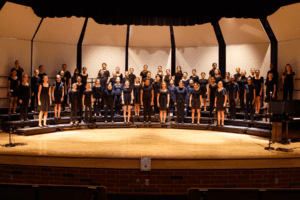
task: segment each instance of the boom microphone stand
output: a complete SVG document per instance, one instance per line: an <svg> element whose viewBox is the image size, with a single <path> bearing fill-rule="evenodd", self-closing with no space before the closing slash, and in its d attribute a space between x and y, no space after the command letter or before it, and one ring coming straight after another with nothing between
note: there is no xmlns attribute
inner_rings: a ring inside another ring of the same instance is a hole
<svg viewBox="0 0 300 200"><path fill-rule="evenodd" d="M272 96L272 91L270 91L270 101L269 105L270 113L270 128L271 126L272 118L271 110ZM270 134L269 143L269 147L265 147L265 150L274 150L273 146L272 148L271 146L271 142L272 132L272 128L271 128L270 129Z"/></svg>

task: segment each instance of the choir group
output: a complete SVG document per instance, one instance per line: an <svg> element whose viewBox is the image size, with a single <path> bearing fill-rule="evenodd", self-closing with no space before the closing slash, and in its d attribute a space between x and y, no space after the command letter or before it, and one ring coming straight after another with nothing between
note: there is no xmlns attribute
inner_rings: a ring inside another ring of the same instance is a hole
<svg viewBox="0 0 300 200"><path fill-rule="evenodd" d="M72 77L67 69L67 65L63 64L62 69L56 76L56 80L52 86L48 82L48 78L44 71L44 66L40 65L38 70L34 70L34 75L31 79L31 84L28 83L28 77L20 66L20 62L17 60L8 79L8 93L10 101L8 113L13 107L13 113L16 113L16 105L20 104L20 117L21 121L27 120L28 108L29 102L31 111L34 112L35 108L40 111L39 118L39 127L46 126L48 112L51 104L54 104L55 119L60 118L61 109L65 110L66 105L70 107L70 124L78 124L77 116L83 117L83 109L85 113L85 123L92 122L93 116L101 115L101 110L105 110L104 118L106 123L108 119L107 116L109 109L112 123L115 116L123 115L125 124L130 122L131 106L134 106L135 113L138 117L140 110L140 106L143 106L144 112L144 123L151 123L151 111L153 106L155 115L160 115L160 122L165 124L167 113L172 117L176 109L177 117L177 123L182 123L190 108L193 123L197 111L197 124L199 124L201 115L200 111L203 105L203 110L206 111L206 102L210 101L209 112L211 117L214 109L216 109L218 120L218 125L224 125L224 113L227 103L229 104L230 118L236 119L236 107L238 100L242 111L245 113L245 120L248 120L248 110L250 110L250 115L252 122L254 118L254 113L259 114L261 105L261 97L267 104L267 114L269 114L268 102L272 99L277 98L278 82L278 73L271 63L265 84L259 70L251 69L251 73L247 78L245 70L236 69L236 74L231 76L228 71L225 75L225 80L221 76L221 71L217 68L217 64L213 63L207 79L205 72L201 72L201 77L198 76L196 69L192 69L192 74L189 78L187 72L183 72L179 65L172 77L170 69L167 69L165 75L161 66L158 66L158 70L153 79L147 65L143 66L140 76L135 76L133 67L123 75L117 66L111 77L106 63L102 63L102 67L93 86L88 82L87 68L83 66L81 74L76 68ZM283 99L287 99L289 93L289 99L292 99L295 80L295 75L290 64L287 64L284 72L282 76L283 88ZM44 115L44 123L42 126L42 118ZM120 112L123 105L123 113Z"/></svg>

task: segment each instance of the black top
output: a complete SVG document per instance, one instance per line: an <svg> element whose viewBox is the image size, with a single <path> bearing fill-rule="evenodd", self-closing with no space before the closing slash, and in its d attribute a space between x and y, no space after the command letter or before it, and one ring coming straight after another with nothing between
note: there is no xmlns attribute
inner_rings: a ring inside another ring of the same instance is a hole
<svg viewBox="0 0 300 200"><path fill-rule="evenodd" d="M19 79L16 75L16 79L11 78L11 75L8 79L10 82L10 90L13 90L13 92L17 92L19 88L18 89L19 86L18 84L19 80Z"/></svg>
<svg viewBox="0 0 300 200"><path fill-rule="evenodd" d="M39 73L38 75L40 78L40 84L43 83L43 76L44 76L48 75L45 73L41 73L43 74Z"/></svg>
<svg viewBox="0 0 300 200"><path fill-rule="evenodd" d="M110 72L107 70L105 70L103 74L103 76L107 78L107 80L110 76Z"/></svg>
<svg viewBox="0 0 300 200"><path fill-rule="evenodd" d="M171 87L172 86L168 86L168 90L170 95L170 99L173 99L171 100L176 99L175 92L176 87L174 85Z"/></svg>
<svg viewBox="0 0 300 200"><path fill-rule="evenodd" d="M86 91L86 89L83 93L84 97L85 96L84 100L84 104L87 105L91 104L92 94L93 96L93 91Z"/></svg>
<svg viewBox="0 0 300 200"><path fill-rule="evenodd" d="M230 82L230 78L227 82L226 79L227 78L223 79L223 86L228 92L228 86L231 81Z"/></svg>
<svg viewBox="0 0 300 200"><path fill-rule="evenodd" d="M85 90L85 88L83 84L79 85L77 82L77 90L79 95L78 96L79 99L82 97L83 93Z"/></svg>
<svg viewBox="0 0 300 200"><path fill-rule="evenodd" d="M128 76L128 78L124 76L122 80L122 83L125 87L125 82L128 81L129 81L129 85L130 83L130 78Z"/></svg>
<svg viewBox="0 0 300 200"><path fill-rule="evenodd" d="M164 81L165 81L167 86L169 86L170 82L170 80L173 78L170 76L165 75L164 77Z"/></svg>
<svg viewBox="0 0 300 200"><path fill-rule="evenodd" d="M209 72L209 75L210 73L211 77L215 77L215 71L214 73L215 69L211 69ZM218 69L219 71L220 76L221 75L221 71Z"/></svg>
<svg viewBox="0 0 300 200"><path fill-rule="evenodd" d="M241 76L239 81L238 82L239 88L242 95L244 91L244 88L247 83L248 78L244 76Z"/></svg>
<svg viewBox="0 0 300 200"><path fill-rule="evenodd" d="M176 72L174 75L175 77L174 84L175 86L179 86L179 82L182 78L183 74L181 73Z"/></svg>
<svg viewBox="0 0 300 200"><path fill-rule="evenodd" d="M293 87L293 77L294 75L295 77L295 73L293 72L293 76L292 75L292 74L287 74L284 81L284 86L287 87ZM285 76L285 73L283 73L283 76Z"/></svg>
<svg viewBox="0 0 300 200"><path fill-rule="evenodd" d="M19 67L18 71L15 67L11 69L11 73L14 69L15 70L17 71L17 76L19 79L21 83L22 80L22 72L24 72L23 68Z"/></svg>
<svg viewBox="0 0 300 200"><path fill-rule="evenodd" d="M215 76L215 83L218 84L220 80L221 81L223 82L223 80L221 76Z"/></svg>
<svg viewBox="0 0 300 200"><path fill-rule="evenodd" d="M116 72L116 78L119 77L120 79L120 83L122 83L123 77L122 73L117 74Z"/></svg>
<svg viewBox="0 0 300 200"><path fill-rule="evenodd" d="M232 84L231 81L228 85L229 99L230 100L236 100L237 94L238 91L239 93L239 85L236 83Z"/></svg>
<svg viewBox="0 0 300 200"><path fill-rule="evenodd" d="M158 81L162 82L162 78L163 78L161 73L157 73L158 76L159 74L160 80Z"/></svg>
<svg viewBox="0 0 300 200"><path fill-rule="evenodd" d="M238 80L241 76L241 74L234 74L235 80L235 82L238 82Z"/></svg>
<svg viewBox="0 0 300 200"><path fill-rule="evenodd" d="M81 81L84 86L88 83L87 82L88 74L85 75L85 76L81 73L78 75L81 77L82 81Z"/></svg>
<svg viewBox="0 0 300 200"><path fill-rule="evenodd" d="M211 88L210 97L210 98L214 98L216 89L218 88L218 86L216 83L213 87L210 83L209 85L210 90Z"/></svg>
<svg viewBox="0 0 300 200"><path fill-rule="evenodd" d="M124 86L123 85L122 92L123 90L124 100L126 99L130 99L132 90L132 88L130 87L126 88L128 87Z"/></svg>
<svg viewBox="0 0 300 200"><path fill-rule="evenodd" d="M254 98L254 91L253 91L255 88L253 84L250 85L246 84L245 87L246 93L246 97L252 99Z"/></svg>
<svg viewBox="0 0 300 200"><path fill-rule="evenodd" d="M190 79L193 79L194 83L198 83L199 82L199 78L196 74L195 78L194 76L190 76Z"/></svg>
<svg viewBox="0 0 300 200"><path fill-rule="evenodd" d="M207 84L209 83L208 79L199 79L200 88L202 92L206 92L207 88Z"/></svg>
<svg viewBox="0 0 300 200"><path fill-rule="evenodd" d="M161 82L154 82L152 86L154 90L154 97L157 97L157 93L160 91L161 87Z"/></svg>
<svg viewBox="0 0 300 200"><path fill-rule="evenodd" d="M142 88L142 85L141 84L135 85L137 84L133 84L132 87L134 91L134 95L136 99L136 96L140 96L140 92Z"/></svg>
<svg viewBox="0 0 300 200"><path fill-rule="evenodd" d="M55 91L59 91L62 92L62 88L64 87L64 83L62 81L60 82L54 82L53 85Z"/></svg>
<svg viewBox="0 0 300 200"><path fill-rule="evenodd" d="M177 87L176 86L174 93L175 91L175 102L178 103L185 103L186 96L188 92L186 87L181 87L183 88Z"/></svg>
<svg viewBox="0 0 300 200"><path fill-rule="evenodd" d="M115 95L121 95L122 94L122 90L123 86L122 84L117 85L119 84L114 84L113 86L113 90L115 90Z"/></svg>
<svg viewBox="0 0 300 200"><path fill-rule="evenodd" d="M65 82L65 86L67 87L69 83L69 79L73 78L71 77L71 73L69 71L65 71L67 72L64 72ZM60 71L58 74L60 75ZM72 83L72 80L71 81Z"/></svg>
<svg viewBox="0 0 300 200"><path fill-rule="evenodd" d="M71 79L71 84L78 82L77 81L77 79L79 75L77 76L73 76Z"/></svg>
<svg viewBox="0 0 300 200"><path fill-rule="evenodd" d="M148 78L144 78L143 81L144 83L147 79L148 80L150 80L150 84L148 85L153 85L151 84L155 81L154 80L153 78L149 78L149 79Z"/></svg>
<svg viewBox="0 0 300 200"><path fill-rule="evenodd" d="M102 86L96 86L94 85L92 89L93 93L93 97L96 98L102 98L102 94L103 90Z"/></svg>
<svg viewBox="0 0 300 200"><path fill-rule="evenodd" d="M112 86L116 83L116 78L110 78L109 82L113 85Z"/></svg>
<svg viewBox="0 0 300 200"><path fill-rule="evenodd" d="M37 94L38 93L38 89L40 81L40 77L38 77L40 76L36 77L35 76L31 78L31 93L33 93Z"/></svg>
<svg viewBox="0 0 300 200"><path fill-rule="evenodd" d="M167 100L167 96L169 93L168 89L164 90L163 92L163 90L159 90L158 94L159 93L160 94L159 99L160 101L162 99Z"/></svg>
<svg viewBox="0 0 300 200"><path fill-rule="evenodd" d="M191 93L192 95L192 99L200 99L200 95L202 95L202 90L201 92L200 88L197 90L193 89Z"/></svg>
<svg viewBox="0 0 300 200"><path fill-rule="evenodd" d="M129 74L129 78L130 86L133 86L135 82L136 76L135 74Z"/></svg>
<svg viewBox="0 0 300 200"><path fill-rule="evenodd" d="M115 96L116 94L114 90L105 90L103 94L104 94L105 98L103 99L104 103L104 105L108 105L109 106L113 105L114 107L115 100L114 102Z"/></svg>
<svg viewBox="0 0 300 200"><path fill-rule="evenodd" d="M264 79L265 78L261 77L258 79L255 78L254 81L253 81L256 92L256 94L259 94L261 89L261 83L264 83Z"/></svg>
<svg viewBox="0 0 300 200"><path fill-rule="evenodd" d="M269 95L270 93L270 91L272 91L272 95L274 90L274 85L276 85L275 81L272 79L271 81L267 80L265 84L267 87L266 94Z"/></svg>
<svg viewBox="0 0 300 200"><path fill-rule="evenodd" d="M143 99L147 99L152 98L152 90L154 90L152 86L150 85L148 86L144 85L141 90L143 90Z"/></svg>
<svg viewBox="0 0 300 200"><path fill-rule="evenodd" d="M77 101L78 99L79 94L77 88L75 92L71 89L69 92L69 102L72 103L74 102L72 101Z"/></svg>
<svg viewBox="0 0 300 200"><path fill-rule="evenodd" d="M22 100L26 99L30 99L30 85L28 84L24 85L21 83L20 82L19 91L20 91L19 94L19 99Z"/></svg>
<svg viewBox="0 0 300 200"><path fill-rule="evenodd" d="M181 79L183 81L184 85L184 87L188 87L189 85L189 83L190 79L185 79L187 80Z"/></svg>
<svg viewBox="0 0 300 200"><path fill-rule="evenodd" d="M99 81L100 79L100 84L104 91L105 90L107 89L107 78L103 76L102 77L98 77Z"/></svg>
<svg viewBox="0 0 300 200"><path fill-rule="evenodd" d="M142 78L143 81L147 76L147 73L150 71L146 71L145 70L141 71L140 75Z"/></svg>

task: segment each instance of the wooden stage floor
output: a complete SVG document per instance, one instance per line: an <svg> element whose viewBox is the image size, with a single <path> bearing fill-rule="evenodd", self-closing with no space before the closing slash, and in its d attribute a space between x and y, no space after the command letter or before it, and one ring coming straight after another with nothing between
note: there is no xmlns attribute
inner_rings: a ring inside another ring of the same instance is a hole
<svg viewBox="0 0 300 200"><path fill-rule="evenodd" d="M268 145L268 139L252 135L200 130L190 130L158 128L118 128L114 129L82 129L27 136L17 135L13 134L12 139L13 143L26 143L26 145L10 148L0 147L0 164L55 166L70 167L109 168L119 168L140 169L140 157L150 157L152 161L152 169L220 169L263 168L277 168L300 167L300 142L296 142L286 145L276 143L272 145L275 149L279 147L293 149L293 152L271 151L264 150ZM8 133L0 133L0 146L8 143Z"/></svg>

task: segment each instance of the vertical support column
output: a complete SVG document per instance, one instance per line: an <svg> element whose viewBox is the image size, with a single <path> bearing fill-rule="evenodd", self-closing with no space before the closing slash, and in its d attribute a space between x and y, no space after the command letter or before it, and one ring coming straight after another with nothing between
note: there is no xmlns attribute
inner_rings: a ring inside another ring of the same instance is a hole
<svg viewBox="0 0 300 200"><path fill-rule="evenodd" d="M173 76L176 71L175 72L176 66L175 66L176 64L176 49L175 40L173 27L174 26L170 25L170 30L171 46L171 75Z"/></svg>
<svg viewBox="0 0 300 200"><path fill-rule="evenodd" d="M35 32L31 41L31 74L30 74L32 78L33 72L33 41L42 23L44 18L41 18L40 22Z"/></svg>
<svg viewBox="0 0 300 200"><path fill-rule="evenodd" d="M221 72L222 78L225 78L226 68L226 46L224 38L219 25L218 21L214 21L216 22L212 22L212 23L216 36L219 46L219 68Z"/></svg>
<svg viewBox="0 0 300 200"><path fill-rule="evenodd" d="M84 22L80 37L77 45L77 64L76 68L79 70L79 74L81 72L82 64L82 44L84 37L85 33L88 20L88 18L86 18Z"/></svg>
<svg viewBox="0 0 300 200"><path fill-rule="evenodd" d="M271 56L270 60L271 62L274 66L275 70L279 69L278 68L278 42L267 19L268 18L260 18L261 25L262 25L270 41L271 47Z"/></svg>
<svg viewBox="0 0 300 200"><path fill-rule="evenodd" d="M129 51L128 53L129 45L129 38L130 30L130 26L128 23L127 28L127 33L126 40L125 55L125 71L128 71L128 57Z"/></svg>

